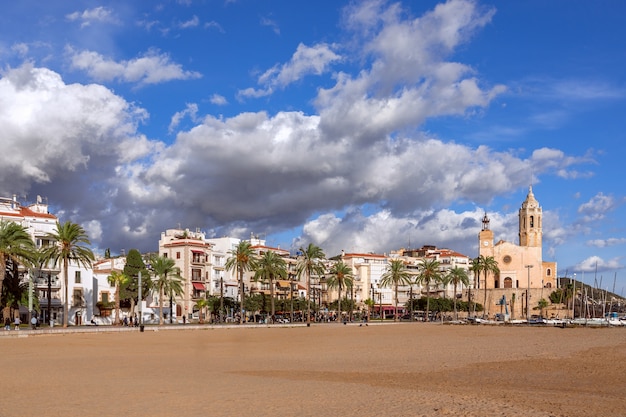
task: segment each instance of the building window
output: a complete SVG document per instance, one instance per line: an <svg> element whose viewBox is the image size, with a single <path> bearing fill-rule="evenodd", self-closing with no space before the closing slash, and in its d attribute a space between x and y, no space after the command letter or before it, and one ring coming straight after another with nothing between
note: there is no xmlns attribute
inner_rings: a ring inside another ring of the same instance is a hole
<svg viewBox="0 0 626 417"><path fill-rule="evenodd" d="M202 279L202 271L199 269L192 269L192 280L195 281L201 281Z"/></svg>
<svg viewBox="0 0 626 417"><path fill-rule="evenodd" d="M81 307L83 304L82 289L74 289L73 294L73 306L76 307Z"/></svg>
<svg viewBox="0 0 626 417"><path fill-rule="evenodd" d="M180 252L176 252L176 259L180 259L180 254L181 256Z"/></svg>
<svg viewBox="0 0 626 417"><path fill-rule="evenodd" d="M530 216L530 227L533 228L534 226L534 216Z"/></svg>
<svg viewBox="0 0 626 417"><path fill-rule="evenodd" d="M75 271L75 284L80 284L81 282L81 271Z"/></svg>
<svg viewBox="0 0 626 417"><path fill-rule="evenodd" d="M503 258L503 262L507 264L511 262L512 259L511 256L507 255L506 254Z"/></svg>
<svg viewBox="0 0 626 417"><path fill-rule="evenodd" d="M163 257L166 258L168 258L168 254L167 253L163 253Z"/></svg>
<svg viewBox="0 0 626 417"><path fill-rule="evenodd" d="M105 292L101 293L101 300L103 304L105 303L109 303L109 294L108 292Z"/></svg>
<svg viewBox="0 0 626 417"><path fill-rule="evenodd" d="M551 270L549 267L546 272L547 277L548 276L551 276Z"/></svg>

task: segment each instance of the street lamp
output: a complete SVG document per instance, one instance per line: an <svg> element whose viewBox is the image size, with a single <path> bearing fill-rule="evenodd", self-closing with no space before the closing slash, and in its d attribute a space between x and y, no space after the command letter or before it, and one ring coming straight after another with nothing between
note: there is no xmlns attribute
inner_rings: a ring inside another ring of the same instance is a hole
<svg viewBox="0 0 626 417"><path fill-rule="evenodd" d="M294 321L294 309L293 300L294 284L293 280L290 280L290 323L293 323Z"/></svg>
<svg viewBox="0 0 626 417"><path fill-rule="evenodd" d="M220 276L220 308L218 321L221 323L223 322L224 306L224 301L223 282L223 278L224 277Z"/></svg>
<svg viewBox="0 0 626 417"><path fill-rule="evenodd" d="M575 298L576 280L576 273L574 273L573 275L573 279L572 296L571 294L572 302L572 320L575 319L575 312L574 308L575 304Z"/></svg>
<svg viewBox="0 0 626 417"><path fill-rule="evenodd" d="M530 280L530 269L533 268L533 265L525 265L525 268L527 268L528 276L528 284L526 294L526 308L527 324L530 323L530 319L529 300Z"/></svg>
<svg viewBox="0 0 626 417"><path fill-rule="evenodd" d="M47 318L51 328L53 325L51 313L51 274L52 273L48 272L47 279L47 312L48 316Z"/></svg>

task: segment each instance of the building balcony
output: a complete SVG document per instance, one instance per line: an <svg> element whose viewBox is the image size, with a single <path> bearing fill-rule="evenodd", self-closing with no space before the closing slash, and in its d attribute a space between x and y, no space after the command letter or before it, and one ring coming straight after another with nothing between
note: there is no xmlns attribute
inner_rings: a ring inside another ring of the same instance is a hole
<svg viewBox="0 0 626 417"><path fill-rule="evenodd" d="M33 280L35 287L42 288L47 288L48 284L48 282L47 278L37 278ZM52 278L50 282L51 282L51 288L57 288L57 289L61 287L61 281L63 280L56 278Z"/></svg>

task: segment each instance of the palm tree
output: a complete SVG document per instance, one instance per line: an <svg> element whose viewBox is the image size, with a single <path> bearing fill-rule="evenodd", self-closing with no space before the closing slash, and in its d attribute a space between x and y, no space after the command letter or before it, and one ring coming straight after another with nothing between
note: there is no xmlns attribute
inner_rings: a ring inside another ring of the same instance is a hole
<svg viewBox="0 0 626 417"><path fill-rule="evenodd" d="M426 295L427 301L426 314L425 321L429 321L429 313L430 285L432 282L436 282L440 279L441 275L439 268L441 263L434 258L424 258L420 260L419 267L420 270L418 276L417 281L425 285L426 289Z"/></svg>
<svg viewBox="0 0 626 417"><path fill-rule="evenodd" d="M322 249L314 244L310 243L305 250L302 246L300 249L300 255L296 267L297 276L300 277L305 273L307 284L307 326L310 326L310 305L311 283L311 274L324 275L325 269L322 260L325 259L325 255Z"/></svg>
<svg viewBox="0 0 626 417"><path fill-rule="evenodd" d="M386 272L381 276L380 285L386 287L392 286L394 289L395 306L394 307L394 321L397 321L398 291L398 287L401 285L411 285L411 275L406 268L403 260L399 259L393 259L387 266Z"/></svg>
<svg viewBox="0 0 626 417"><path fill-rule="evenodd" d="M344 261L339 261L332 266L329 272L329 276L326 281L329 288L338 288L338 308L339 316L341 319L342 312L341 308L341 304L342 288L352 288L353 284L354 278L351 267L343 262Z"/></svg>
<svg viewBox="0 0 626 417"><path fill-rule="evenodd" d="M484 273L485 282L484 289L483 319L487 310L487 278L489 273L498 274L500 273L497 262L493 256L486 257L480 254L479 259L480 270Z"/></svg>
<svg viewBox="0 0 626 417"><path fill-rule="evenodd" d="M253 270L256 268L256 257L250 242L246 241L240 241L236 248L229 251L231 255L227 260L225 267L228 270L234 270L238 277L240 288L240 324L244 323L244 298L245 294L244 279L244 271Z"/></svg>
<svg viewBox="0 0 626 417"><path fill-rule="evenodd" d="M456 298L457 291L457 287L459 284L467 286L469 285L469 278L465 269L457 266L448 271L448 273L446 276L448 282L453 284L454 289L453 293L454 301L453 299L454 306L455 320L458 320L457 303L457 296Z"/></svg>
<svg viewBox="0 0 626 417"><path fill-rule="evenodd" d="M63 327L68 327L69 309L69 296L68 279L69 265L72 260L81 266L89 269L95 258L93 252L87 246L91 244L83 227L78 224L68 221L62 224L57 221L56 226L56 230L52 233L47 234L48 238L53 240L57 243L46 248L44 251L46 261L52 261L54 265L61 265L63 270L65 297L63 323Z"/></svg>
<svg viewBox="0 0 626 417"><path fill-rule="evenodd" d="M175 262L173 259L156 255L153 255L150 259L150 263L154 277L153 284L153 288L157 289L159 293L159 307L160 311L159 324L164 325L163 306L163 301L166 293L173 294L182 294L182 285L180 273L180 269L175 266ZM170 315L174 313L171 310Z"/></svg>
<svg viewBox="0 0 626 417"><path fill-rule="evenodd" d="M204 298L200 299L196 301L196 306L199 310L199 322L200 324L204 324L205 320L204 319L204 312L203 314L204 309L208 307L210 303L208 299Z"/></svg>
<svg viewBox="0 0 626 417"><path fill-rule="evenodd" d="M34 260L35 245L26 228L12 221L0 220L0 298L2 295L2 288L6 273L7 261L9 260L16 263L29 264Z"/></svg>
<svg viewBox="0 0 626 417"><path fill-rule="evenodd" d="M115 287L116 316L115 325L121 325L120 314L120 291L121 287L125 286L131 280L128 276L122 272L118 271L113 271L107 278L109 284Z"/></svg>
<svg viewBox="0 0 626 417"><path fill-rule="evenodd" d="M274 287L274 280L277 278L286 278L287 274L287 265L284 259L273 251L266 251L258 261L256 267L256 271L254 277L255 280L261 280L269 283L270 288L271 308L271 317L274 318L275 312Z"/></svg>
<svg viewBox="0 0 626 417"><path fill-rule="evenodd" d="M473 287L476 290L479 283L480 273L481 269L480 258L476 257L471 259L471 264L469 270L473 273L474 279ZM468 289L468 318L470 313L469 309L472 302L472 294L471 289ZM475 301L473 305L474 311L474 317L475 315Z"/></svg>

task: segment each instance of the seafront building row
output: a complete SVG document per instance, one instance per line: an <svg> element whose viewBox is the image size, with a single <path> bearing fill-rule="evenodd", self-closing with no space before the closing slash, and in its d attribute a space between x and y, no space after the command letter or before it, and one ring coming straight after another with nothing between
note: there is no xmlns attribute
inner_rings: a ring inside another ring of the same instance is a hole
<svg viewBox="0 0 626 417"><path fill-rule="evenodd" d="M558 285L556 263L542 261L542 211L530 188L527 197L519 211L519 244L503 241L495 242L487 214L482 220L482 228L478 234L478 256L492 257L498 262L500 273L475 276L470 270L472 258L451 249L423 246L417 249L401 249L382 254L368 253L350 253L328 254L325 262L328 271L334 262L341 260L351 268L354 275L353 287L341 295L354 301L357 310L366 310L366 300L373 300L372 311L376 314L393 315L395 303L402 307L407 301L424 296L456 298L484 304L491 315L501 311L503 296L512 314L522 317L524 313L524 300L532 306ZM155 247L160 255L174 260L182 278L182 293L166 295L166 300L159 300L158 293L151 293L144 297L141 307L143 322L156 321L162 304L166 315L177 321L198 320L199 312L196 302L209 296L228 297L235 300L239 299L240 286L234 270L227 270L226 263L232 251L242 240L232 237L208 238L202 231L177 228L163 231ZM62 322L63 306L69 301L69 325L87 324L93 320L102 323L111 322L111 307L116 291L107 281L113 271L122 271L126 262L124 255L107 259L99 259L89 268L73 265L69 266L68 292L71 300L64 300L63 275L60 267L21 270L21 279L30 285L39 302L42 321ZM326 285L324 275L311 277L310 294L307 294L307 283L295 273L299 254L280 248L267 246L265 240L251 234L248 240L257 255L271 251L284 258L288 267L288 277L274 281L273 293L277 299L309 298L317 310L327 310L329 305L338 298L338 293ZM455 291L453 284L409 285L400 287L396 299L394 289L381 285L381 279L392 259L402 259L408 270L416 273L422 259L438 260L442 274L455 267L465 269L470 281L468 286L458 286ZM17 222L26 228L38 248L52 244L46 237L56 229L57 216L48 212L48 205L38 197L36 203L23 205L14 198L0 198L0 219ZM253 272L248 271L244 276L244 291L246 296L254 294L270 294L269 284L253 280ZM27 315L29 310L26 305L20 308L21 315ZM516 298L522 302L511 303Z"/></svg>

